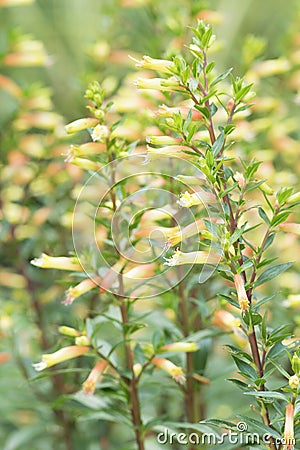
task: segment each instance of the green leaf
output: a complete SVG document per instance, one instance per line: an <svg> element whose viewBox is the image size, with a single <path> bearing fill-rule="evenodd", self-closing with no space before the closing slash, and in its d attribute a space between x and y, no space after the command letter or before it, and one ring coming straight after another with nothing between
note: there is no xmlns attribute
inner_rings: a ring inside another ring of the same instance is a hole
<svg viewBox="0 0 300 450"><path fill-rule="evenodd" d="M277 400L275 399L286 401L284 402L288 402L288 400L285 396L285 395L279 392L273 391L259 391L255 392L245 392L244 395L248 395L258 397L267 398Z"/></svg>
<svg viewBox="0 0 300 450"><path fill-rule="evenodd" d="M271 436L280 440L281 442L282 437L277 431L252 418L246 416L240 415L237 416L247 423L249 425L250 423L253 427L253 429L264 433L265 434L266 433Z"/></svg>
<svg viewBox="0 0 300 450"><path fill-rule="evenodd" d="M210 115L210 112L208 108L204 106L196 105L195 104L195 108L202 113L205 118L208 119L209 119Z"/></svg>
<svg viewBox="0 0 300 450"><path fill-rule="evenodd" d="M282 212L277 215L277 216L272 219L271 224L272 227L278 226L281 223L285 222L285 220L289 217L290 213L290 211L286 212Z"/></svg>
<svg viewBox="0 0 300 450"><path fill-rule="evenodd" d="M257 378L257 374L253 367L236 356L232 355L232 356L237 367L242 375L249 379L254 380Z"/></svg>
<svg viewBox="0 0 300 450"><path fill-rule="evenodd" d="M259 216L268 224L266 225L270 225L270 221L265 211L260 207L258 208Z"/></svg>
<svg viewBox="0 0 300 450"><path fill-rule="evenodd" d="M228 69L228 70L224 72L220 75L214 80L212 81L211 86L214 86L215 85L224 79L232 72L233 68L232 68Z"/></svg>
<svg viewBox="0 0 300 450"><path fill-rule="evenodd" d="M255 284L255 286L259 286L268 281L276 277L285 271L295 263L291 262L288 262L290 263L285 263L274 266L265 270L258 278Z"/></svg>
<svg viewBox="0 0 300 450"><path fill-rule="evenodd" d="M219 135L214 143L212 147L212 149L214 156L217 156L220 152L224 144L225 137L224 132L225 131L221 131Z"/></svg>

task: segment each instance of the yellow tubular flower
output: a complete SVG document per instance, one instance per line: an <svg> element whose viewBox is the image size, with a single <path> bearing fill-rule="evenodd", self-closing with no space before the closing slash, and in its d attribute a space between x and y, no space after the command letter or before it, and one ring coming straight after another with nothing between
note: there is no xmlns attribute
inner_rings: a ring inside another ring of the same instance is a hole
<svg viewBox="0 0 300 450"><path fill-rule="evenodd" d="M43 268L47 268L63 270L74 271L82 271L82 268L77 259L78 258L60 257L53 257L48 255L44 253L42 253L41 257L33 259L30 263L35 266L38 267Z"/></svg>
<svg viewBox="0 0 300 450"><path fill-rule="evenodd" d="M51 354L46 354L42 355L42 361L39 363L33 365L36 371L41 371L45 369L53 366L59 363L75 358L84 354L89 351L89 346L68 346L61 349Z"/></svg>
<svg viewBox="0 0 300 450"><path fill-rule="evenodd" d="M160 350L166 352L194 352L198 350L198 345L194 342L178 342L169 344L163 346Z"/></svg>
<svg viewBox="0 0 300 450"><path fill-rule="evenodd" d="M102 360L97 363L91 371L88 377L84 382L82 386L83 387L83 391L85 395L93 395L96 387L96 384L106 368L108 363L104 360Z"/></svg>
<svg viewBox="0 0 300 450"><path fill-rule="evenodd" d="M186 106L176 107L168 107L165 105L160 105L157 114L162 117L171 117L175 114L176 114L180 113L182 118L186 119L191 111L192 111L192 120L199 120L203 118L203 116L201 112L197 110L190 108Z"/></svg>
<svg viewBox="0 0 300 450"><path fill-rule="evenodd" d="M148 79L142 78L138 78L135 83L138 89L145 89L163 91L176 91L181 89L179 80L178 79L174 77L170 77L169 79L157 78Z"/></svg>
<svg viewBox="0 0 300 450"><path fill-rule="evenodd" d="M181 159L190 160L194 158L194 157L194 156L183 152L187 151L191 153L191 149L189 147L180 145L173 145L156 148L147 145L147 151L148 159L152 160L156 157L160 158L162 156L172 157L176 157ZM195 157L198 157L197 156L195 153Z"/></svg>
<svg viewBox="0 0 300 450"><path fill-rule="evenodd" d="M244 280L242 276L239 274L235 274L234 277L234 282L237 293L238 299L242 314L243 314L248 310L250 305L249 302L245 288Z"/></svg>
<svg viewBox="0 0 300 450"><path fill-rule="evenodd" d="M98 119L94 118L82 118L72 122L65 126L65 129L68 134L74 133L90 128L94 127L99 123Z"/></svg>
<svg viewBox="0 0 300 450"><path fill-rule="evenodd" d="M238 328L241 324L240 319L236 318L234 315L227 311L223 310L218 310L213 313L212 323L219 328L223 329L225 331L232 332L236 328Z"/></svg>
<svg viewBox="0 0 300 450"><path fill-rule="evenodd" d="M157 367L160 368L170 374L175 381L180 384L184 384L186 380L184 373L182 368L176 365L170 361L164 358L156 358L156 357L152 359L152 363Z"/></svg>
<svg viewBox="0 0 300 450"><path fill-rule="evenodd" d="M182 139L181 138L177 138L170 136L160 135L156 135L158 136L147 136L146 138L146 142L151 145L161 146L176 145L181 143L182 141Z"/></svg>
<svg viewBox="0 0 300 450"><path fill-rule="evenodd" d="M185 253L177 249L174 253L171 258L166 259L165 265L171 266L175 266L187 264L204 264L217 265L221 261L222 257L221 255L210 252L200 251Z"/></svg>
<svg viewBox="0 0 300 450"><path fill-rule="evenodd" d="M66 305L68 305L72 304L75 299L87 292L101 285L99 284L102 278L98 277L93 278L89 278L84 280L77 285L73 287L70 287L66 292L66 298L62 303Z"/></svg>
<svg viewBox="0 0 300 450"><path fill-rule="evenodd" d="M188 225L174 234L169 236L169 238L165 245L167 249L168 248L173 247L185 239L186 239L196 234L198 234L202 231L205 230L205 225L204 220L200 219Z"/></svg>
<svg viewBox="0 0 300 450"><path fill-rule="evenodd" d="M216 202L216 198L215 195L209 192L202 190L197 191L191 194L187 191L183 194L181 194L179 199L177 203L181 206L184 207L189 208L195 205L199 205L199 204Z"/></svg>
<svg viewBox="0 0 300 450"><path fill-rule="evenodd" d="M162 73L171 73L171 68L172 70L175 66L172 61L159 59L154 59L148 56L143 56L143 59L140 61L138 61L133 58L130 59L133 59L136 63L137 61L136 67L144 69L148 69L155 70Z"/></svg>

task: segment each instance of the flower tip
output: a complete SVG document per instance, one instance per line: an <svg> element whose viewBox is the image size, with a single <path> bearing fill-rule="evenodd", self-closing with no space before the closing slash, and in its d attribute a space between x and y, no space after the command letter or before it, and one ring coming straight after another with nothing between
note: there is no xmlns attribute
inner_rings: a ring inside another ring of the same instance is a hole
<svg viewBox="0 0 300 450"><path fill-rule="evenodd" d="M39 372L40 371L44 370L47 366L46 362L42 361L42 362L34 364L33 365L34 369Z"/></svg>

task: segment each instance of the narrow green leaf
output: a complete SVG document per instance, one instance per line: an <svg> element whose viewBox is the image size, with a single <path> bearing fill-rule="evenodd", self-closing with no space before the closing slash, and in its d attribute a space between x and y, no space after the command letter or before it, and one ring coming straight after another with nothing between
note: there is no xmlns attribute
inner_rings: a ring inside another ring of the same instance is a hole
<svg viewBox="0 0 300 450"><path fill-rule="evenodd" d="M258 278L255 284L257 286L259 286L268 281L276 277L285 271L295 263L291 262L288 262L290 263L285 263L274 266L265 270Z"/></svg>
<svg viewBox="0 0 300 450"><path fill-rule="evenodd" d="M233 68L231 68L229 69L220 75L214 80L212 81L211 86L214 86L215 85L224 79L232 72Z"/></svg>

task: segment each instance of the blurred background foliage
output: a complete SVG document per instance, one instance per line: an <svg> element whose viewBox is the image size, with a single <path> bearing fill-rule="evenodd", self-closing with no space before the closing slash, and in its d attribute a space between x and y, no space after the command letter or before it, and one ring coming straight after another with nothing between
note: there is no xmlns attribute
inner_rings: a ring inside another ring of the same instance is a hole
<svg viewBox="0 0 300 450"><path fill-rule="evenodd" d="M72 249L70 216L78 190L84 177L80 169L64 162L68 141L63 130L64 123L86 115L83 93L89 81L96 79L104 85L109 96L115 99L119 111L127 112L129 102L123 98L137 95L132 83L136 70L128 55L136 56L169 57L181 50L189 35L188 26L203 18L212 23L219 42L219 50L214 56L219 70L233 66L235 75L245 75L249 81L254 81L257 94L252 115L241 120L237 128L238 151L241 157L255 157L263 162L259 174L276 188L292 185L299 191L300 162L299 158L300 52L300 10L298 1L260 0L227 1L155 0L37 0L33 2L1 0L0 5L0 102L1 106L0 127L1 218L0 321L0 363L0 445L4 450L93 449L120 449L120 438L125 443L128 438L126 429L119 427L117 436L108 430L114 426L98 420L84 421L90 408L81 397L75 399L68 394L76 394L81 372L55 373L54 377L27 382L36 376L31 364L42 353L57 347L57 324L77 326L87 317L89 304L95 299L89 294L86 300L72 306L72 314L60 303L67 284L58 281L55 271L40 272L29 266L28 261L42 252L57 255L68 254ZM232 375L233 367L220 345L221 341L204 340L201 361L214 349L214 356L202 370L212 383L205 390L207 415L227 419L242 401L239 392L224 380ZM293 304L289 296L299 293L299 262L268 290L279 290L272 313L275 322L282 323L282 316L296 328L300 326L299 303ZM282 234L278 240L277 250L282 262L295 259L300 250L296 235ZM220 281L215 281L199 293L203 315L215 307L215 296L220 288ZM168 392L167 401L175 416L180 416L180 399ZM160 304L170 313L172 299L166 295ZM148 397L153 401L150 387ZM153 439L151 450L157 445ZM10 3L21 3L12 8ZM94 411L99 406L95 400Z"/></svg>

